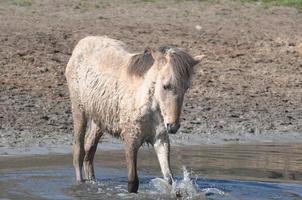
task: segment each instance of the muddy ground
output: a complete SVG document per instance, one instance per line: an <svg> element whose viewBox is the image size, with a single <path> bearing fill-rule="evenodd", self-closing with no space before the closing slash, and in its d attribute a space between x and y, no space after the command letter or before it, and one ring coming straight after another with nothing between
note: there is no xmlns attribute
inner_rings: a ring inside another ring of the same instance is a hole
<svg viewBox="0 0 302 200"><path fill-rule="evenodd" d="M89 35L104 35L124 41L134 50L141 51L147 46L157 47L162 44L174 44L186 48L193 54L206 54L206 60L196 67L192 88L187 94L184 107L182 127L180 131L183 135L193 133L202 137L214 134L213 138L228 136L225 140L238 141L247 136L251 137L268 134L273 137L294 133L299 136L302 130L302 13L294 8L280 7L267 8L263 5L221 0L213 1L151 1L133 0L123 1L95 0L91 1L77 0L62 1L58 0L1 0L0 6L0 147L18 147L35 145L70 144L72 140L72 122L69 98L64 74L64 70L75 44L82 38Z"/></svg>

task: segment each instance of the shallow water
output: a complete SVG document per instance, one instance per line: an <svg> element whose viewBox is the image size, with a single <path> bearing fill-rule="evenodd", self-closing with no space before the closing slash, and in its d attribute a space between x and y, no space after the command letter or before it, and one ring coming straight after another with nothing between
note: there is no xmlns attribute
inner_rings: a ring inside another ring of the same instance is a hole
<svg viewBox="0 0 302 200"><path fill-rule="evenodd" d="M0 156L0 199L122 199L175 199L178 192L182 199L255 199L302 199L302 147L298 144L284 145L272 144L264 144L262 145L229 145L189 146L172 148L172 166L177 177L177 183L172 187L166 184L162 179L156 157L151 149L142 149L139 156L139 168L140 186L138 194L128 194L126 190L127 178L123 152L118 150L102 151L97 153L96 162L96 175L99 182L77 185L74 181L74 173L71 163L71 155L24 156L20 157L12 156ZM187 166L188 170L182 168L183 164Z"/></svg>

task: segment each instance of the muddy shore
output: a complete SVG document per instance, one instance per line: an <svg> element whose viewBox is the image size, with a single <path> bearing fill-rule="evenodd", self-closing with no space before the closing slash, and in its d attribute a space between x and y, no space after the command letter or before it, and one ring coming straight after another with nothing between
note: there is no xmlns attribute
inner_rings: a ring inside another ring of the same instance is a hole
<svg viewBox="0 0 302 200"><path fill-rule="evenodd" d="M235 1L153 1L84 1L80 0L56 1L49 0L41 1L4 0L0 2L0 142L1 155L7 153L9 149L44 148L70 147L72 140L72 121L68 93L64 74L64 70L75 44L82 38L89 35L104 35L124 41L135 51L141 51L148 46L156 47L165 44L175 44L186 49L193 54L202 53L206 55L205 61L196 68L193 84L186 96L180 132L173 141L175 145L185 143L203 144L261 142L302 142L302 13L294 8L280 7L267 8L259 4L248 4Z"/></svg>

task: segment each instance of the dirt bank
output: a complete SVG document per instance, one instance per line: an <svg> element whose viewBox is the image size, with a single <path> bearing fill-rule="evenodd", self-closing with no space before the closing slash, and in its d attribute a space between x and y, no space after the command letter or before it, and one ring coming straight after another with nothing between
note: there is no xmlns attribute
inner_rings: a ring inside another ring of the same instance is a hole
<svg viewBox="0 0 302 200"><path fill-rule="evenodd" d="M190 133L199 134L201 137L211 135L227 136L230 141L239 141L243 138L261 135L277 137L281 134L295 134L298 138L302 130L302 16L295 8L277 7L265 8L260 5L221 0L214 3L206 1L141 1L137 0L121 1L92 1L72 0L65 1L5 0L0 3L0 147L19 147L35 145L42 146L56 144L71 144L72 122L66 82L63 73L72 50L78 40L88 35L103 35L122 40L135 50L141 50L147 46L155 47L165 43L174 44L187 48L192 54L204 53L207 57L203 63L197 67L193 85L186 98L183 115L183 125L180 132L184 134Z"/></svg>

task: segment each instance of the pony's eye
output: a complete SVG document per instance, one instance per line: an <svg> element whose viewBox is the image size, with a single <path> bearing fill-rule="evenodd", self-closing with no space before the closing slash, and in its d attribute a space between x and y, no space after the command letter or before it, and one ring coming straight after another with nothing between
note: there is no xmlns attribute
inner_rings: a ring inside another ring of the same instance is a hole
<svg viewBox="0 0 302 200"><path fill-rule="evenodd" d="M167 90L171 89L171 85L169 84L165 84L167 85L163 85L163 89L166 90Z"/></svg>

